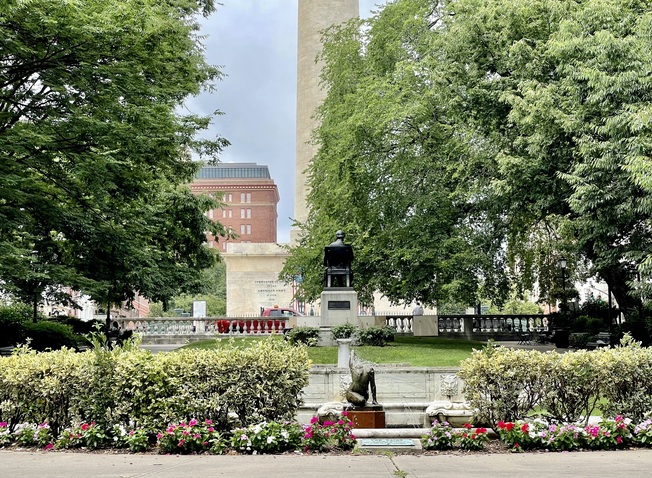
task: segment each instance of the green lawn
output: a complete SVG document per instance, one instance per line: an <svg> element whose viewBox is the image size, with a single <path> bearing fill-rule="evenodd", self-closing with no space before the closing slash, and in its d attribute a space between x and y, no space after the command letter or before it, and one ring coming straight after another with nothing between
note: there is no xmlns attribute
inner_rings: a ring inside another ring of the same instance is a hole
<svg viewBox="0 0 652 478"><path fill-rule="evenodd" d="M398 336L395 341L384 347L356 346L354 348L357 354L363 359L374 363L391 364L403 364L418 367L451 366L459 366L460 362L470 356L472 349L484 347L484 343L480 342L432 337L420 337ZM337 364L337 347L310 347L309 352L310 358L314 364ZM266 340L262 338L235 338L233 339L224 339L220 342L213 340L209 340L188 344L183 348L196 348L209 349L232 343L239 345L245 345L257 340Z"/></svg>

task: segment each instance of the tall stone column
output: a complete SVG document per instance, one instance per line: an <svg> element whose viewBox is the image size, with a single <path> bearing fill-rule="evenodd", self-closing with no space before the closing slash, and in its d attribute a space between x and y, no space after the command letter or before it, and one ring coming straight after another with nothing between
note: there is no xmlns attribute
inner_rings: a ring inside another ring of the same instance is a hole
<svg viewBox="0 0 652 478"><path fill-rule="evenodd" d="M359 5L358 0L298 0L298 34L296 144L295 188L294 207L294 219L303 223L307 218L308 212L306 201L308 191L305 172L317 149L310 144L312 131L317 125L314 115L317 107L321 104L325 96L325 92L319 86L322 64L314 62L322 47L320 32L333 25L342 23L359 16ZM294 243L297 239L298 230L292 229L290 240Z"/></svg>

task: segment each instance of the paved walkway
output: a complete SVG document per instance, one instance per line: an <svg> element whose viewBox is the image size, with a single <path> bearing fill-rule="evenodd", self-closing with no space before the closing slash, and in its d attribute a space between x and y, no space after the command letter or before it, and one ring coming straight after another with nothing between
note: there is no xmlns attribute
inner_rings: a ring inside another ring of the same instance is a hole
<svg viewBox="0 0 652 478"><path fill-rule="evenodd" d="M437 477L455 478L460 477L553 477L566 476L594 478L598 476L646 478L652 475L652 450L637 449L626 451L555 453L436 455L309 455L209 456L142 455L52 452L0 451L0 475L13 478L46 478L107 477L125 478L154 476L158 478L195 477L238 477L354 478L401 477L412 478Z"/></svg>

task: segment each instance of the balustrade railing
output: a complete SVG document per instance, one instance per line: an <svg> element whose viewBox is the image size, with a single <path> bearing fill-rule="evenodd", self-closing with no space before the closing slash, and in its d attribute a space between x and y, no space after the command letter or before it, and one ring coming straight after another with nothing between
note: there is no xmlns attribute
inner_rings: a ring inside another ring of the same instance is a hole
<svg viewBox="0 0 652 478"><path fill-rule="evenodd" d="M287 326L287 317L215 317L203 318L181 317L165 317L163 318L121 318L117 320L122 330L129 330L142 335L204 335L251 336L268 335L274 333L283 333ZM520 315L516 314L492 315L460 315L419 316L426 320L436 321L439 333L458 334L467 334L469 327L471 333L499 334L510 333L515 334L545 332L549 330L548 317L541 315ZM410 315L385 315L385 325L394 328L398 334L410 334L414 332L414 317Z"/></svg>
<svg viewBox="0 0 652 478"><path fill-rule="evenodd" d="M151 335L218 335L241 336L269 335L273 333L283 333L287 322L286 318L251 317L233 318L221 317L201 318L181 317L166 318L122 318L117 320L122 330L131 330L136 333L146 336Z"/></svg>
<svg viewBox="0 0 652 478"><path fill-rule="evenodd" d="M438 316L438 325L440 333L445 332L461 333L465 332L465 324L472 326L472 332L496 333L526 333L548 331L549 325L547 316L539 315L505 314L495 315L442 315Z"/></svg>
<svg viewBox="0 0 652 478"><path fill-rule="evenodd" d="M413 333L413 315L385 315L385 325L393 328L397 331L395 332L404 334L409 333Z"/></svg>

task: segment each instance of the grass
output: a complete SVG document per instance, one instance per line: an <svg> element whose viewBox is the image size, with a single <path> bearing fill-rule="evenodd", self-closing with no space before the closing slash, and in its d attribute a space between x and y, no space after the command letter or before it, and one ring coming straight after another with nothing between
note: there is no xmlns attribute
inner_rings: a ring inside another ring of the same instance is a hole
<svg viewBox="0 0 652 478"><path fill-rule="evenodd" d="M471 341L433 337L423 337L397 336L395 341L384 347L358 346L353 347L357 354L364 360L380 364L402 364L416 367L459 366L461 361L469 357L473 349L484 347L484 342ZM211 349L230 344L244 346L258 340L266 340L266 338L233 338L220 341L212 340L202 341L189 344L183 348L192 348ZM337 347L310 347L309 356L314 364L337 364Z"/></svg>

